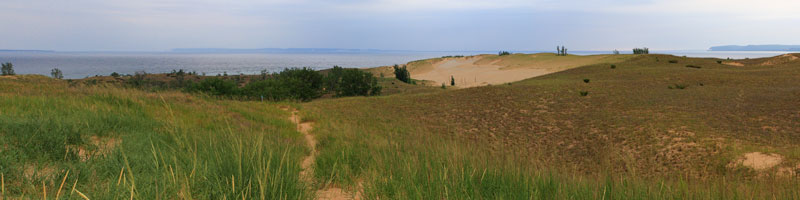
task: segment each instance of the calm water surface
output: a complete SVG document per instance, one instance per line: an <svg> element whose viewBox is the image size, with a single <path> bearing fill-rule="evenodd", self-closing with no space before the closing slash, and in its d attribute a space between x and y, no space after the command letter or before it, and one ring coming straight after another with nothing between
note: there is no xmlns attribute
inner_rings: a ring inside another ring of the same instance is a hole
<svg viewBox="0 0 800 200"><path fill-rule="evenodd" d="M344 67L372 67L406 63L411 61L448 55L472 55L491 52L419 52L397 53L329 53L325 54L303 53L280 53L234 54L229 53L219 54L195 53L68 53L62 52L50 53L28 52L0 52L0 62L10 62L14 64L15 71L19 74L38 74L49 75L51 69L58 68L62 70L65 78L81 78L97 75L108 75L115 71L121 74L132 74L138 71L144 71L150 73L164 73L179 69L212 75L225 73L232 74L256 74L263 70L274 72L291 67L310 67L316 69L325 69L336 65ZM653 53L663 53L681 56L700 57L733 58L733 59L767 57L783 54L788 52L754 52L690 51L653 51ZM578 51L571 53L580 55L603 54L610 53L605 51Z"/></svg>

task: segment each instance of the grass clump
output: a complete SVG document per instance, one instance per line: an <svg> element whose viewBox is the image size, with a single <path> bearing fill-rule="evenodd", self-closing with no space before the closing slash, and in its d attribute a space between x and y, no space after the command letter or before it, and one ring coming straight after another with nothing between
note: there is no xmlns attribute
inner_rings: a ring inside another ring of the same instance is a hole
<svg viewBox="0 0 800 200"><path fill-rule="evenodd" d="M684 89L688 87L688 85L684 84L674 84L667 87L670 89Z"/></svg>

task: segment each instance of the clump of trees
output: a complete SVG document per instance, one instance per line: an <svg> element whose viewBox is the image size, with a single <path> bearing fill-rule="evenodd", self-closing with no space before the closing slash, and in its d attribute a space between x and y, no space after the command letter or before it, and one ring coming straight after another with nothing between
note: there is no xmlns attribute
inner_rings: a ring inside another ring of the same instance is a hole
<svg viewBox="0 0 800 200"><path fill-rule="evenodd" d="M325 75L310 68L291 68L285 69L279 73L274 73L268 76L261 76L265 79L252 81L240 88L237 85L236 81L217 77L213 77L204 79L187 87L187 90L191 92L200 92L218 96L229 97L236 97L244 99L263 99L275 101L292 100L305 101L309 101L329 93L337 97L350 96L368 96L379 95L382 88L378 85L377 80L371 73L362 71L357 69L346 69L336 66L332 70Z"/></svg>
<svg viewBox="0 0 800 200"><path fill-rule="evenodd" d="M649 54L649 48L645 47L643 48L634 48L633 50L633 54Z"/></svg>
<svg viewBox="0 0 800 200"><path fill-rule="evenodd" d="M55 68L51 70L51 77L57 79L63 79L63 74L61 70L57 68Z"/></svg>
<svg viewBox="0 0 800 200"><path fill-rule="evenodd" d="M3 76L15 75L14 69L13 68L13 64L11 63L2 63L2 66L1 71Z"/></svg>
<svg viewBox="0 0 800 200"><path fill-rule="evenodd" d="M567 56L568 54L567 52L567 48L564 46L557 46L557 56Z"/></svg>
<svg viewBox="0 0 800 200"><path fill-rule="evenodd" d="M507 51L501 51L497 54L500 56L511 55L511 53Z"/></svg>
<svg viewBox="0 0 800 200"><path fill-rule="evenodd" d="M396 79L406 83L412 83L412 82L409 71L407 70L407 66L405 65L402 67L397 66L399 65L394 65L393 68L394 68L394 72Z"/></svg>

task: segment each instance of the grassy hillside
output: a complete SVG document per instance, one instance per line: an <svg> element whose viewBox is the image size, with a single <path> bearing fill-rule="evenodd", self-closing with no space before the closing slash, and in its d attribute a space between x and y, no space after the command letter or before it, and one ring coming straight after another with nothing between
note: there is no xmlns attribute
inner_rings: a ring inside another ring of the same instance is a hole
<svg viewBox="0 0 800 200"><path fill-rule="evenodd" d="M799 199L800 143L800 60L797 55L741 60L698 59L659 55L616 57L538 57L534 55L511 55L502 61L510 66L540 64L545 65L555 59L576 65L587 61L589 65L508 84L460 89L444 89L406 84L390 78L379 79L385 95L377 97L325 98L307 103L275 103L229 100L168 90L142 91L103 81L62 81L39 76L0 77L0 193L1 197L92 199L308 199L321 196L319 191L339 188L368 199ZM318 142L313 155L285 111L279 108L289 106L300 110L301 120ZM301 181L301 161L312 156L312 182Z"/></svg>
<svg viewBox="0 0 800 200"><path fill-rule="evenodd" d="M619 198L798 198L796 173L800 159L800 103L799 66L797 62L782 62L772 65L755 64L738 67L720 64L717 59L698 59L659 55L647 55L614 65L606 64L591 65L506 85L473 88L418 95L374 98L353 98L312 102L304 106L307 115L317 120L321 154L316 167L318 179L352 187L363 183L367 197L412 198L600 198L604 196ZM756 171L736 163L748 151L780 156L780 164ZM762 59L743 63L763 63L771 60Z"/></svg>
<svg viewBox="0 0 800 200"><path fill-rule="evenodd" d="M220 199L260 198L265 199L307 199L306 186L298 181L299 159L307 153L302 141L291 122L284 120L289 115L272 104L221 100L175 92L147 92L131 89L123 89L112 85L70 86L67 82L39 76L20 76L0 79L0 173L2 177L2 197L81 199L81 194L93 199L179 199L183 198Z"/></svg>

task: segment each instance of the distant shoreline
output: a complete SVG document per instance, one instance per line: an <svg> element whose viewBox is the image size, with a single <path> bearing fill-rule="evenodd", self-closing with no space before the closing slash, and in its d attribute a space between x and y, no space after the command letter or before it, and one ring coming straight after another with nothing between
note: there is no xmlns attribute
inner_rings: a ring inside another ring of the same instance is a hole
<svg viewBox="0 0 800 200"><path fill-rule="evenodd" d="M744 46L734 45L726 45L724 46L718 46L710 47L708 51L776 51L795 52L800 51L800 45L748 45Z"/></svg>

